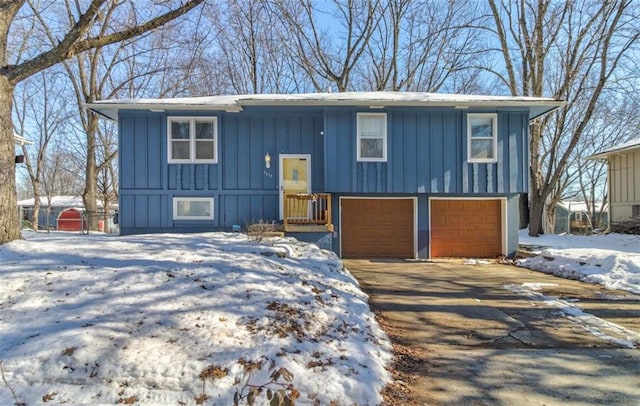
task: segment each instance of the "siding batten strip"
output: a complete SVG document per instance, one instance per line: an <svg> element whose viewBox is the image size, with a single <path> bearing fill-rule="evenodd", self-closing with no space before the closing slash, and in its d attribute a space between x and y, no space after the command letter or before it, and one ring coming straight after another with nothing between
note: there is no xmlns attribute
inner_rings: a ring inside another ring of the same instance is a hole
<svg viewBox="0 0 640 406"><path fill-rule="evenodd" d="M462 170L462 188L463 193L468 193L469 191L469 178L468 180L469 175L468 164L466 160L467 159L463 159Z"/></svg>
<svg viewBox="0 0 640 406"><path fill-rule="evenodd" d="M476 163L472 164L473 172L473 193L478 193L479 191L478 168L479 170L478 165L479 164Z"/></svg>
<svg viewBox="0 0 640 406"><path fill-rule="evenodd" d="M366 162L362 164L363 173L362 176L362 191L363 193L367 193L368 191L368 169L369 169L367 164Z"/></svg>

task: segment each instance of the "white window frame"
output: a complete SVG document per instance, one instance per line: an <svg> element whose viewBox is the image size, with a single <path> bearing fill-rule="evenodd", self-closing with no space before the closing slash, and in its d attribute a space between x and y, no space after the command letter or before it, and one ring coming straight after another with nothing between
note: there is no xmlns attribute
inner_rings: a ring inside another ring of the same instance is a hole
<svg viewBox="0 0 640 406"><path fill-rule="evenodd" d="M357 162L387 162L387 113L362 113L357 113L357 124L356 122L357 130ZM383 117L383 130L382 134L383 146L383 156L380 158L372 157L362 157L361 152L361 139L378 139L381 137L363 137L361 133L361 128L360 123L361 117Z"/></svg>
<svg viewBox="0 0 640 406"><path fill-rule="evenodd" d="M193 116L169 116L167 119L167 145L168 163L218 163L218 147L217 142L218 138L217 117ZM189 122L189 159L172 159L172 122ZM196 122L201 122L212 123L213 127L213 140L196 140ZM197 142L209 142L213 143L214 151L213 159L196 159L196 148Z"/></svg>
<svg viewBox="0 0 640 406"><path fill-rule="evenodd" d="M497 113L469 113L467 116L467 138L468 142L467 147L467 161L470 163L493 163L497 162L497 137L498 133L497 124ZM472 120L476 118L491 118L492 124L492 137L472 137ZM482 141L491 140L492 142L492 152L493 158L472 158L472 142L475 140L484 140Z"/></svg>
<svg viewBox="0 0 640 406"><path fill-rule="evenodd" d="M173 197L173 220L214 220L214 197ZM210 216L178 216L178 201L200 202L208 202L210 206Z"/></svg>

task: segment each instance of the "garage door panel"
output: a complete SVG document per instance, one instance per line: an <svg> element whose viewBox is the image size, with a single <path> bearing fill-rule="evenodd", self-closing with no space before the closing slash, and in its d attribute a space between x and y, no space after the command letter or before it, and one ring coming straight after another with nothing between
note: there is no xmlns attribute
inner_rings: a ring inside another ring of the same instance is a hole
<svg viewBox="0 0 640 406"><path fill-rule="evenodd" d="M501 201L496 199L492 200L431 200L431 257L495 257L502 254L502 230Z"/></svg>
<svg viewBox="0 0 640 406"><path fill-rule="evenodd" d="M414 208L412 199L342 199L341 204L342 228L341 232L342 238L342 256L346 258L382 257L403 258L414 258Z"/></svg>

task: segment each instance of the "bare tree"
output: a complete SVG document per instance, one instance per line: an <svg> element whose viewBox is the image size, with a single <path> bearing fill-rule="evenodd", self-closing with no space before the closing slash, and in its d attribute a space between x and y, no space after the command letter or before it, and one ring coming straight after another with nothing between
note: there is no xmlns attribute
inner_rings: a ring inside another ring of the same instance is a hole
<svg viewBox="0 0 640 406"><path fill-rule="evenodd" d="M632 50L636 49L639 34L637 6L628 1L604 2L551 2L547 0L522 0L518 2L489 0L491 19L484 29L492 34L499 45L500 63L484 68L497 76L512 95L549 96L568 101L567 105L555 114L533 121L530 132L530 168L531 182L529 235L536 236L543 233L543 214L547 200L557 187L581 138L589 126L603 91L613 85L617 74L621 72Z"/></svg>
<svg viewBox="0 0 640 406"><path fill-rule="evenodd" d="M47 153L47 157L44 164L41 184L42 188L42 193L50 204L53 196L61 195L80 196L84 188L84 171L83 162L78 160L73 152L68 149L64 143L56 143L52 149Z"/></svg>
<svg viewBox="0 0 640 406"><path fill-rule="evenodd" d="M45 174L49 161L48 152L51 145L55 142L55 138L71 115L66 107L64 89L58 84L65 79L60 75L47 75L41 72L24 82L19 89L20 98L16 98L17 127L22 134L30 132L34 145L22 146L26 168L31 185L31 193L34 198L34 203L31 220L34 230L38 230L39 220L39 214L41 203L41 196L46 187L48 179Z"/></svg>
<svg viewBox="0 0 640 406"><path fill-rule="evenodd" d="M363 77L367 79L367 87L376 90L405 90L434 92L446 87L450 92L468 91L477 76L478 69L469 69L481 51L478 38L479 33L471 28L477 17L476 3L464 0L416 1L412 0L389 0L382 8L383 16L374 29L373 35L367 45L366 57L361 65Z"/></svg>
<svg viewBox="0 0 640 406"><path fill-rule="evenodd" d="M128 21L126 25L116 30L107 30L101 33L96 31L104 17L105 6L112 2L105 0L91 0L83 11L73 15L74 23L70 29L63 31L56 44L44 50L38 48L25 52L19 48L15 50L8 40L13 22L27 0L18 0L10 2L4 1L0 4L0 184L4 185L0 193L0 244L20 238L16 193L12 114L14 89L17 84L35 74L86 51L127 40L159 27L186 13L205 0L187 0L173 8L169 6L157 6L168 11L140 23L135 19ZM21 27L19 31L13 33L22 39L11 43L24 44L28 43L28 39L36 35L35 22L31 26ZM137 4L136 8L144 9Z"/></svg>
<svg viewBox="0 0 640 406"><path fill-rule="evenodd" d="M110 122L103 122L98 133L98 142L96 148L96 160L101 163L98 165L96 183L96 197L102 208L99 213L104 225L103 231L109 232L109 228L110 206L118 201L118 188L117 161L114 156L117 152L117 126Z"/></svg>
<svg viewBox="0 0 640 406"><path fill-rule="evenodd" d="M211 43L213 50L204 55L209 64L208 71L216 70L217 75L207 75L207 81L224 81L208 87L214 90L225 89L224 93L246 94L291 92L296 90L296 77L300 72L300 68L296 69L291 58L282 45L291 41L290 33L285 31L277 7L272 7L273 0L232 0L215 7L205 7L205 13L213 28Z"/></svg>
<svg viewBox="0 0 640 406"><path fill-rule="evenodd" d="M569 166L574 168L578 175L576 184L580 195L584 201L587 209L587 218L592 229L598 227L603 215L608 198L607 179L607 168L605 163L597 160L588 160L584 158L635 138L640 131L640 123L637 119L640 109L636 99L616 93L609 92L600 102L591 124L585 131L583 138L577 147L572 162Z"/></svg>
<svg viewBox="0 0 640 406"><path fill-rule="evenodd" d="M297 65L306 72L316 91L327 91L327 85L335 85L340 93L351 89L351 77L359 61L366 50L369 41L382 16L379 0L348 0L344 2L335 0L331 2L321 3L325 7L321 7L310 0L277 0L278 10L285 25L283 32L293 32L293 37L280 42L287 50ZM331 29L320 21L330 21Z"/></svg>

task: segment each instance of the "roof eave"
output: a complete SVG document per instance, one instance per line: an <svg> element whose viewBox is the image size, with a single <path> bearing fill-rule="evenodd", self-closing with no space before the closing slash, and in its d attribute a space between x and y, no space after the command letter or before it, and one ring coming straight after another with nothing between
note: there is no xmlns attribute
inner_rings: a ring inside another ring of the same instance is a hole
<svg viewBox="0 0 640 406"><path fill-rule="evenodd" d="M451 107L461 109L468 109L476 107L519 108L528 108L530 112L529 120L537 118L565 105L564 101L551 100L533 101L514 100L510 101L483 100L469 101L450 101L446 100L424 101L411 101L374 99L328 100L273 100L269 101L254 99L247 99L234 104L214 104L140 103L86 103L82 106L108 119L117 121L119 110L148 110L153 112L189 110L196 111L214 111L237 112L242 111L244 106L297 106L320 107L338 107L342 106L361 107L427 107Z"/></svg>
<svg viewBox="0 0 640 406"><path fill-rule="evenodd" d="M640 144L629 146L626 147L612 150L611 150L591 155L585 158L587 160L607 160L609 156L623 153L634 150L640 148Z"/></svg>
<svg viewBox="0 0 640 406"><path fill-rule="evenodd" d="M220 105L198 104L182 104L160 103L142 103L138 104L128 103L84 103L83 107L101 116L110 120L117 121L120 110L147 110L153 112L163 112L167 110L178 111L184 110L199 111L215 111L238 112L242 110L242 107L237 105Z"/></svg>
<svg viewBox="0 0 640 406"><path fill-rule="evenodd" d="M33 141L31 141L15 133L14 134L14 141L15 145L21 145L19 146L26 145L32 145L33 143Z"/></svg>

